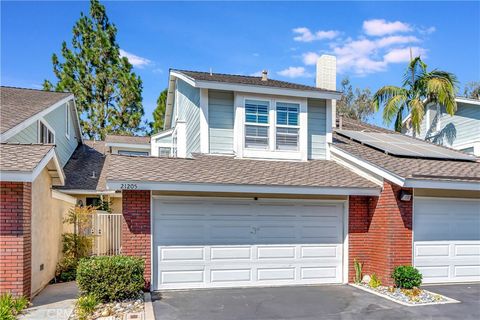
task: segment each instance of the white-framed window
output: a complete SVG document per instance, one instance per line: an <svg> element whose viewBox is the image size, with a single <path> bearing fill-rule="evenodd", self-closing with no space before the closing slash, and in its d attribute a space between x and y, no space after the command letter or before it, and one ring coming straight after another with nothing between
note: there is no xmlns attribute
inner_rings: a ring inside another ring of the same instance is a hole
<svg viewBox="0 0 480 320"><path fill-rule="evenodd" d="M118 154L120 155L137 156L149 156L149 152L140 151L124 150L118 150Z"/></svg>
<svg viewBox="0 0 480 320"><path fill-rule="evenodd" d="M170 157L171 155L171 148L169 147L159 147L158 150L158 156L161 157Z"/></svg>
<svg viewBox="0 0 480 320"><path fill-rule="evenodd" d="M66 120L65 118L66 132L65 134L68 139L70 138L70 107L68 103L67 102L65 110L65 114Z"/></svg>
<svg viewBox="0 0 480 320"><path fill-rule="evenodd" d="M40 120L38 124L38 141L39 143L48 144L54 144L55 142L55 133L54 131L47 123Z"/></svg>
<svg viewBox="0 0 480 320"><path fill-rule="evenodd" d="M270 102L268 101L246 99L245 102L245 147L255 149L269 149L269 110Z"/></svg>
<svg viewBox="0 0 480 320"><path fill-rule="evenodd" d="M283 150L294 151L298 150L299 142L299 118L300 104L295 103L276 102L276 132L275 136L276 144L276 150Z"/></svg>

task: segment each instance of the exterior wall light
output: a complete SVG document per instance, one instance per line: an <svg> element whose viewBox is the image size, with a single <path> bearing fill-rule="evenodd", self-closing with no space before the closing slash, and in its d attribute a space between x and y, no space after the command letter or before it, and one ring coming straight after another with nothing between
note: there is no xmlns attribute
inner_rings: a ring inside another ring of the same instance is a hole
<svg viewBox="0 0 480 320"><path fill-rule="evenodd" d="M412 193L410 191L402 190L400 192L400 199L401 201L405 201L406 202L411 201L412 197Z"/></svg>

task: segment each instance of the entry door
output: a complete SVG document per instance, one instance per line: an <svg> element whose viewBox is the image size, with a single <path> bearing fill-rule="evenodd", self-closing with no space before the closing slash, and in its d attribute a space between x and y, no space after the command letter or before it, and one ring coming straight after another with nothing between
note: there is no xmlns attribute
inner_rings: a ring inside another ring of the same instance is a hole
<svg viewBox="0 0 480 320"><path fill-rule="evenodd" d="M173 289L283 285L329 283L342 283L343 204L335 203L268 202L232 200L186 200L170 198L154 200L154 238L153 242L154 258L154 289Z"/></svg>
<svg viewBox="0 0 480 320"><path fill-rule="evenodd" d="M462 200L434 198L415 198L414 207L414 265L422 272L424 283L460 282L480 281L480 200Z"/></svg>

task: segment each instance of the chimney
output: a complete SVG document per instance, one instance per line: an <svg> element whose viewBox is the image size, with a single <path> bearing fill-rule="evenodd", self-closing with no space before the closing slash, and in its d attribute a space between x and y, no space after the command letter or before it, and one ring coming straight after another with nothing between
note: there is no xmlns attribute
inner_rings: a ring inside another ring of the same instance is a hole
<svg viewBox="0 0 480 320"><path fill-rule="evenodd" d="M267 70L263 70L262 73L262 79L260 80L264 81L267 81L268 79L268 72Z"/></svg>
<svg viewBox="0 0 480 320"><path fill-rule="evenodd" d="M317 59L316 82L316 87L329 90L336 90L336 57L331 55L322 55ZM336 128L336 100L327 100L327 105L331 104L331 124L332 128Z"/></svg>

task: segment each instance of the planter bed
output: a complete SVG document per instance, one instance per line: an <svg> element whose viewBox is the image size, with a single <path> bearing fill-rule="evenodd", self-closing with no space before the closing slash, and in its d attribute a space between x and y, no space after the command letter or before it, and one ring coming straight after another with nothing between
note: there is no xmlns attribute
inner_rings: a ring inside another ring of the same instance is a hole
<svg viewBox="0 0 480 320"><path fill-rule="evenodd" d="M381 286L374 288L364 283L357 284L351 284L352 286L357 288L382 297L400 304L407 306L421 306L439 304L455 303L459 303L459 301L449 298L439 294L433 293L427 290L421 289L417 289L419 292L415 295L407 295L413 291L406 289L402 289L391 287Z"/></svg>
<svg viewBox="0 0 480 320"><path fill-rule="evenodd" d="M94 313L86 317L89 320L103 318L111 320L121 320L126 319L125 316L127 314L143 314L138 318L143 320L144 306L144 300L143 295L139 295L138 299L131 299L122 301L106 303L101 303L96 306ZM77 307L74 311L68 320L78 320L79 316L77 313Z"/></svg>

